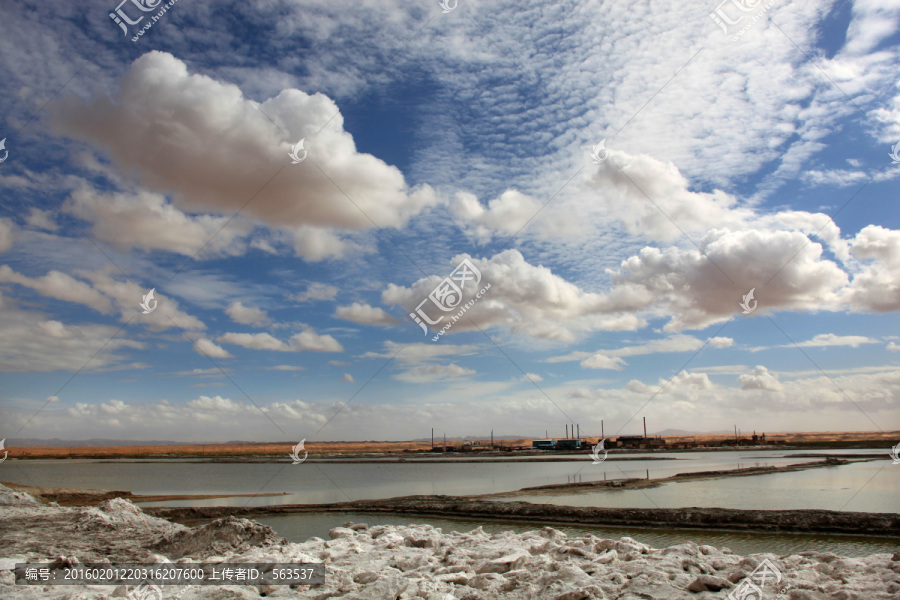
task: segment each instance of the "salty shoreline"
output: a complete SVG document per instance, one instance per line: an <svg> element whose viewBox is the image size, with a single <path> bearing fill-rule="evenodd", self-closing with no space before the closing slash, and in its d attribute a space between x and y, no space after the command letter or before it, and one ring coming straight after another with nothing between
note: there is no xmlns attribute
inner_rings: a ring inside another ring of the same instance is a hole
<svg viewBox="0 0 900 600"><path fill-rule="evenodd" d="M809 552L780 556L770 553L741 556L729 550L690 542L658 549L630 538L608 539L590 535L569 536L550 527L519 533L486 534L480 527L468 532L446 532L428 525L380 526L352 523L331 529L327 540L315 536L302 543L289 543L268 527L233 515L192 528L152 516L126 500L115 499L87 508L42 505L30 495L0 487L0 597L27 600L96 600L127 597L134 589L124 585L29 586L17 583L12 564L54 561L59 568L96 562L177 562L180 566L201 562L256 563L294 562L325 563L326 583L315 586L224 585L212 587L165 588L164 596L192 600L211 597L250 600L263 596L315 600L330 598L345 600L442 600L449 597L465 600L598 600L614 598L652 600L696 599L712 600L741 587L761 565L769 565L779 573L766 581L766 593L788 592L790 600L810 600L827 597L874 600L894 599L900 590L900 553L844 558L828 553Z"/></svg>
<svg viewBox="0 0 900 600"><path fill-rule="evenodd" d="M93 506L114 498L122 498L135 503L142 502L160 502L164 501L218 499L241 497L266 497L288 495L283 492L248 494L163 494L139 495L127 490L93 490L61 488L40 487L9 482L0 482L4 486L14 490L26 493L39 500L47 502L54 502L61 506Z"/></svg>

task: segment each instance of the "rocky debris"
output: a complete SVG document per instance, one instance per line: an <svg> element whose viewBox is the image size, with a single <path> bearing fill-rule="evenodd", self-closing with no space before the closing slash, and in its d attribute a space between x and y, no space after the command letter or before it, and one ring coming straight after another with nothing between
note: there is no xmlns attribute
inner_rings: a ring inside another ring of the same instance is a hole
<svg viewBox="0 0 900 600"><path fill-rule="evenodd" d="M695 579L688 585L687 590L693 592L714 591L719 591L723 589L732 587L732 583L726 579L709 575L702 574Z"/></svg>
<svg viewBox="0 0 900 600"><path fill-rule="evenodd" d="M192 529L153 519L125 500L115 500L91 509L29 505L0 507L0 597L27 600L93 600L128 597L127 586L15 586L9 559L33 562L57 560L59 565L86 562L108 555L115 562L176 560L180 562L318 562L326 564L326 583L319 586L197 586L164 589L167 600L249 600L264 597L309 600L654 600L711 600L723 597L766 559L783 574L777 589L767 584L767 598L785 589L784 600L823 598L882 600L897 598L900 591L900 566L897 555L877 554L858 559L814 552L783 556L771 554L740 556L728 550L688 543L657 550L632 538L608 539L591 535L569 536L550 527L518 534L509 531L491 535L480 528L464 533L447 533L428 525L392 526L347 523L331 530L327 539L313 537L303 543L290 543L277 537L270 528L244 519L226 518ZM131 548L109 546L115 536ZM80 523L94 528L89 531L71 526ZM44 547L52 535L53 545ZM9 535L14 527L20 535Z"/></svg>
<svg viewBox="0 0 900 600"><path fill-rule="evenodd" d="M17 497L14 504L0 505L0 558L12 558L25 562L49 561L62 557L73 556L82 562L102 561L129 562L141 562L152 557L151 546L165 534L187 529L183 526L146 514L126 500L114 499L89 508L73 508L42 504L23 492L14 492L0 484L0 498Z"/></svg>
<svg viewBox="0 0 900 600"><path fill-rule="evenodd" d="M270 527L245 519L233 517L226 517L205 525L190 529L171 530L165 533L160 541L153 545L153 549L172 558L190 557L195 558L246 550L252 547L262 547L287 544L286 540L277 536ZM141 511L136 507L132 507L136 510Z"/></svg>

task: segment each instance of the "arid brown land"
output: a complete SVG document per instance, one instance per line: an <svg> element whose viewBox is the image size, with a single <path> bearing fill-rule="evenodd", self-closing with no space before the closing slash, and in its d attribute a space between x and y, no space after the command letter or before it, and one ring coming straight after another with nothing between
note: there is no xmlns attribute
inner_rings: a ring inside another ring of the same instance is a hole
<svg viewBox="0 0 900 600"><path fill-rule="evenodd" d="M290 442L268 443L155 445L54 447L50 446L6 447L10 458L111 458L222 457L283 456L287 459L294 444ZM766 443L781 443L802 447L840 447L864 443L870 446L889 448L900 441L900 431L885 432L810 432L766 433ZM431 441L306 442L305 449L312 455L324 456L333 455L357 455L367 453L389 454L394 453L425 452L431 450ZM714 446L733 437L725 434L709 434L705 435L681 435L663 436L668 443L699 443ZM493 444L498 447L514 447L531 446L532 438L518 439L496 439ZM447 446L462 447L466 443L458 441L448 441ZM589 444L597 444L599 437L582 438ZM747 438L750 434L742 433L741 438Z"/></svg>

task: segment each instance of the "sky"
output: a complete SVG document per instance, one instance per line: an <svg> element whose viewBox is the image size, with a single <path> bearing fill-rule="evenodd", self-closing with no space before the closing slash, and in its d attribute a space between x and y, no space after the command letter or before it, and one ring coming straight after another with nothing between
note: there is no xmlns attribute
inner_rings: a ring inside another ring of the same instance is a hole
<svg viewBox="0 0 900 600"><path fill-rule="evenodd" d="M0 6L0 433L0 437L193 441L392 440L490 435L564 436L567 422L589 436L631 435L664 431L887 431L900 429L900 0L823 1L627 2L278 0L75 3L7 1Z"/></svg>

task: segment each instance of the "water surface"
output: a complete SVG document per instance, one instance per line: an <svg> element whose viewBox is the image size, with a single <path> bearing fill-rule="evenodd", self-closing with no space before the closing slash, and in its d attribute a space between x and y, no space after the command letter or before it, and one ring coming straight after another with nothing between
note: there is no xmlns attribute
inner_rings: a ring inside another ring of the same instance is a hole
<svg viewBox="0 0 900 600"><path fill-rule="evenodd" d="M569 482L640 477L661 478L679 473L801 463L815 459L792 456L796 451L740 451L723 451L629 454L625 456L639 460L617 460L615 454L599 465L592 465L587 455L573 454L567 462L459 462L423 463L410 460L399 462L356 463L344 461L310 462L294 465L289 462L223 463L186 460L96 460L92 459L8 461L0 463L0 480L46 487L128 490L136 494L244 494L277 493L284 495L166 502L155 505L199 506L293 504L311 504L423 494L460 495L511 492L527 487ZM609 492L603 494L531 497L518 496L529 501L579 505L629 507L717 506L732 508L815 508L886 512L898 512L897 492L900 488L900 467L893 468L885 450L885 460L789 473L668 484L658 489ZM842 450L841 454L880 453L882 449ZM808 454L833 454L837 451L803 452Z"/></svg>

